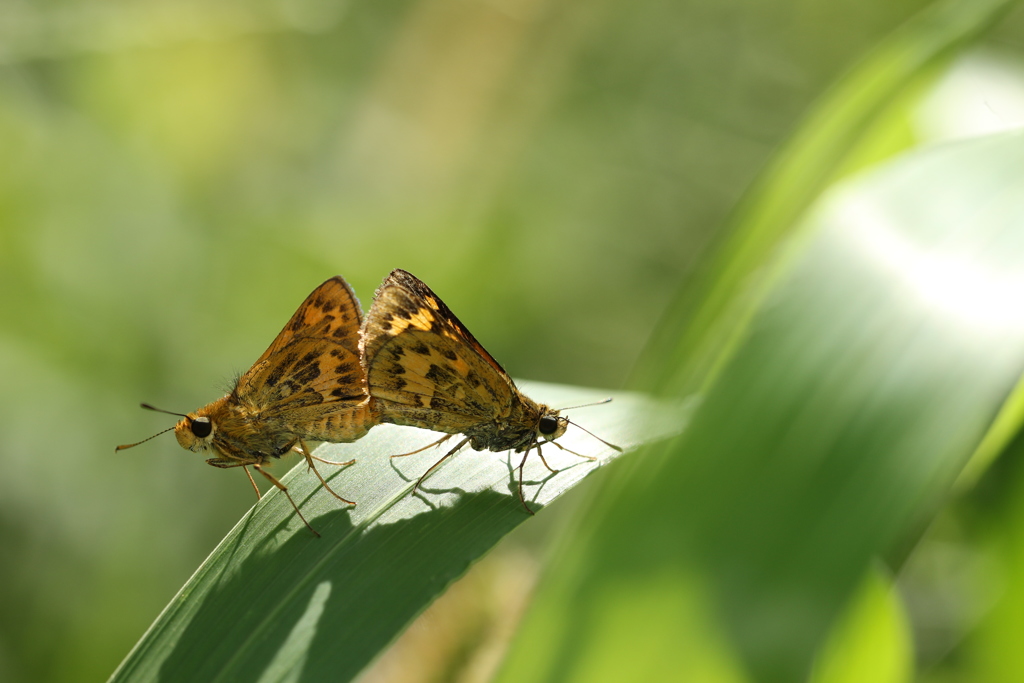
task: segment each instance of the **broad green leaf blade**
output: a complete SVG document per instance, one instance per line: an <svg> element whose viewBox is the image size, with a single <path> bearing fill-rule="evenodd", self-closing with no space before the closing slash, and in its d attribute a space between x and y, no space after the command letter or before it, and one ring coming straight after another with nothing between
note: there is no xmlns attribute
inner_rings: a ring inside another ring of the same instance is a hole
<svg viewBox="0 0 1024 683"><path fill-rule="evenodd" d="M596 657L607 657L607 627L634 634L634 640L685 641L653 630L644 599L652 582L706 585L713 616L699 615L710 632L720 626L757 681L803 681L819 643L875 558L917 532L943 502L1024 369L1024 135L1014 134L972 140L911 153L827 195L780 257L783 268L682 435L606 472L584 528L551 565L500 680L544 682L615 680L582 676ZM620 666L648 672L650 680L715 680L691 678L676 649L660 662L643 650L619 649Z"/></svg>
<svg viewBox="0 0 1024 683"><path fill-rule="evenodd" d="M111 681L343 681L352 678L455 578L513 528L530 519L518 501L515 454L464 452L442 464L415 495L410 495L414 481L446 451L434 449L392 461L390 455L410 452L436 440L439 434L383 424L355 444L324 444L315 454L337 462L356 457L356 465L326 477L334 490L359 502L354 510L344 510L300 464L282 479L321 538L315 538L296 517L285 497L273 490L241 520L173 600L113 676ZM570 419L625 449L680 431L683 413L657 405L635 394L616 393L612 403L571 411ZM549 446L543 454L559 473L552 476L534 456L525 467L525 490L532 507L538 511L618 453L572 426L558 442L572 450L600 458L595 463ZM605 399L609 392L523 382L520 386L529 396L558 407Z"/></svg>

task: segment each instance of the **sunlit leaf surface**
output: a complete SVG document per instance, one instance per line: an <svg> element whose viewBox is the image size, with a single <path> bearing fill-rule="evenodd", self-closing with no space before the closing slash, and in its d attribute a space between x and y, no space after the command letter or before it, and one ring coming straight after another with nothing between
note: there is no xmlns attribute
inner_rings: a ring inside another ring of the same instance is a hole
<svg viewBox="0 0 1024 683"><path fill-rule="evenodd" d="M236 526L171 603L115 675L113 681L162 680L228 681L349 680L445 587L514 527L530 519L517 498L516 455L467 451L445 462L414 496L411 492L415 480L446 451L432 450L392 461L387 456L416 450L439 436L423 430L382 425L355 444L325 444L316 454L334 460L358 459L357 464L328 478L333 488L359 502L355 510L343 510L300 464L284 478L304 513L323 538L316 538L298 521L285 497L272 491ZM653 403L635 394L617 393L612 403L571 411L571 419L626 449L680 430L686 413ZM568 448L600 458L595 463L549 447L544 453L552 467L562 471L553 475L533 456L525 469L525 492L537 512L618 453L572 426L559 442ZM557 407L603 399L607 392L523 382L520 387L532 397Z"/></svg>

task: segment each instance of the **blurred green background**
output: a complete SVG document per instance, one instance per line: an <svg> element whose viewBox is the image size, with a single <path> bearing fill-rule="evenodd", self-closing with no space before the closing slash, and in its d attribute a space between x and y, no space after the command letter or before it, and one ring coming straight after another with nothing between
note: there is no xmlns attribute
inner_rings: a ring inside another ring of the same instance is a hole
<svg viewBox="0 0 1024 683"><path fill-rule="evenodd" d="M117 455L112 448L169 427L173 420L138 410L140 399L179 412L212 400L261 353L306 294L330 275L344 274L365 304L390 268L405 267L429 283L514 376L588 386L622 387L677 289L706 263L743 195L824 92L886 37L930 4L921 0L633 0L447 0L368 3L303 0L210 3L154 0L142 2L6 3L0 6L0 549L0 681L103 681L203 558L254 501L243 476L214 471L166 436ZM903 97L908 101L856 166L912 145L1013 127L1024 122L1024 15L1017 9ZM559 515L545 515L479 568L435 611L442 623L478 623L481 594L529 575ZM985 479L943 521L957 533L974 523L988 539L1019 535L1024 513L1013 494L1024 482L1019 466L1001 463L998 485ZM954 680L956 646L995 602L984 595L946 608L916 654L933 681ZM951 581L968 581L987 560L949 542ZM979 653L1008 637L1008 629L992 628ZM451 657L459 658L460 630L451 628ZM518 613L504 602L494 613Z"/></svg>

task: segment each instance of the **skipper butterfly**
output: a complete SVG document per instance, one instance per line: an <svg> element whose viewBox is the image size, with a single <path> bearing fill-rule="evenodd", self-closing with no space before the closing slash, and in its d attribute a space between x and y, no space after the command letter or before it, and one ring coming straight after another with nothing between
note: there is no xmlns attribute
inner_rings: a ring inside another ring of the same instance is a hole
<svg viewBox="0 0 1024 683"><path fill-rule="evenodd" d="M441 463L467 445L476 450L511 451L524 454L518 466L520 499L527 512L533 514L523 495L523 467L531 451L536 451L547 468L554 473L541 453L541 444L550 444L581 457L595 459L569 450L555 442L572 423L557 410L538 403L521 393L500 364L490 355L432 290L415 276L403 270L394 270L378 289L362 328L360 354L367 378L369 394L376 403L380 421L446 432L446 437L419 450L391 457L402 457L437 446L459 433L463 438L419 479L417 486ZM622 449L598 439L618 451Z"/></svg>
<svg viewBox="0 0 1024 683"><path fill-rule="evenodd" d="M344 279L337 275L313 290L267 350L237 381L229 394L189 414L169 413L183 417L172 429L180 445L187 450L214 454L205 462L217 468L243 468L259 498L260 493L247 467L251 466L285 494L302 521L318 536L293 500L286 486L263 467L292 450L301 453L326 490L344 503L356 505L335 492L321 476L313 461L346 467L356 461L332 462L313 455L306 441L354 442L380 421L367 391L366 377L359 360L359 332L362 318L358 301ZM147 440L116 447L116 451L132 447ZM165 412L147 404L143 408Z"/></svg>

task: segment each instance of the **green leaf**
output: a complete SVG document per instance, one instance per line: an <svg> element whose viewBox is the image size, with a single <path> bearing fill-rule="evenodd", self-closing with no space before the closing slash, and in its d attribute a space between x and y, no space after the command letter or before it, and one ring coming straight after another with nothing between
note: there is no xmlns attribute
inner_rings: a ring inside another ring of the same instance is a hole
<svg viewBox="0 0 1024 683"><path fill-rule="evenodd" d="M383 649L413 617L508 532L530 518L519 502L516 454L463 452L445 461L413 496L414 481L446 451L435 449L393 461L388 456L413 451L439 438L426 430L380 425L355 444L325 444L315 452L319 457L341 461L356 457L357 464L326 477L333 488L359 505L347 511L299 464L282 479L321 538L315 538L296 516L286 498L273 489L235 527L176 596L111 678L116 682L148 680L235 681L349 680ZM684 414L633 394L615 392L613 403L572 411L570 417L601 437L630 450L638 444L680 431ZM619 453L572 426L558 442L575 451L600 458L595 463L549 446L544 457L561 472L552 476L533 455L525 468L525 491L532 508L538 511ZM590 402L607 397L609 392L524 382L519 385L529 396L557 407Z"/></svg>
<svg viewBox="0 0 1024 683"><path fill-rule="evenodd" d="M631 633L635 640L684 641L663 632L669 619L650 620L645 600L654 581L666 595L685 594L689 585L705 586L710 615L675 616L680 624L697 618L734 648L758 681L803 681L821 641L875 558L914 538L941 506L1024 370L1024 135L1015 134L976 139L910 153L827 194L777 256L779 273L708 388L685 433L605 472L583 526L550 566L500 681L616 680L583 676L595 658L607 657L608 629ZM618 667L646 671L650 680L690 680L676 648L659 660L643 650L618 649Z"/></svg>

